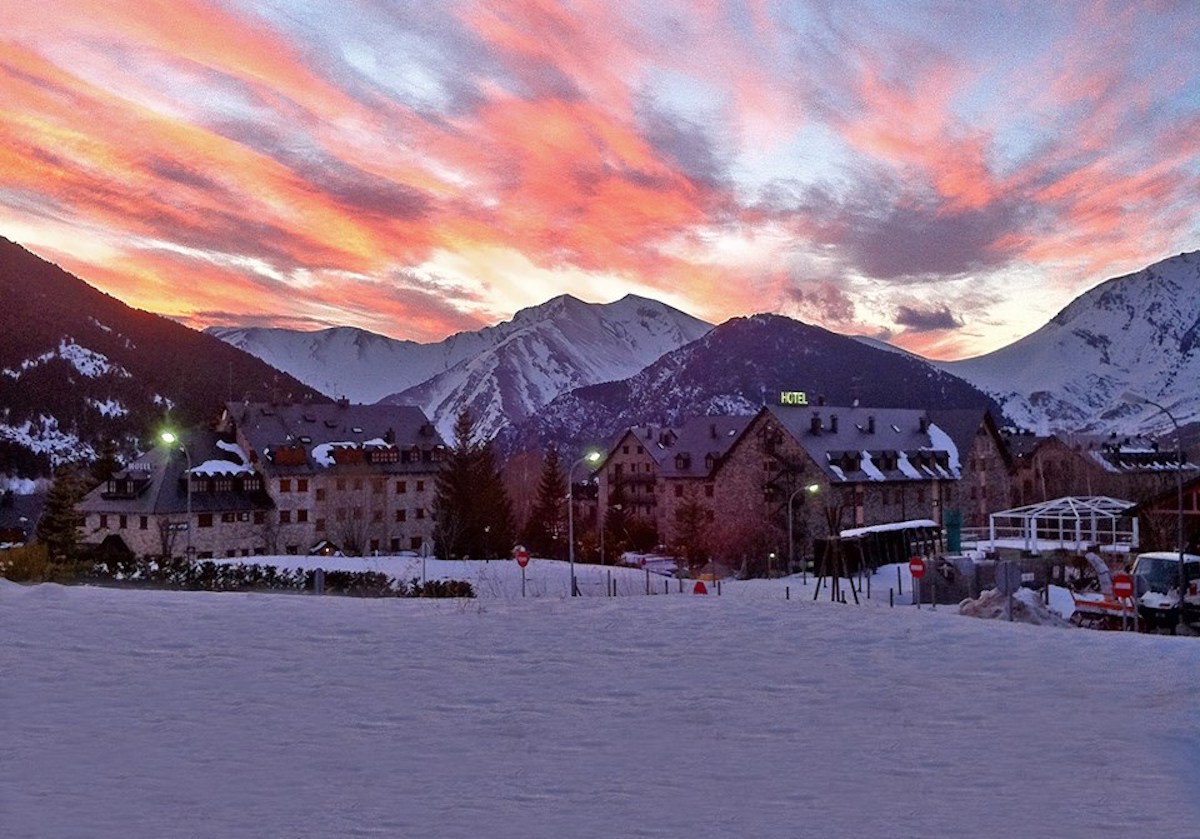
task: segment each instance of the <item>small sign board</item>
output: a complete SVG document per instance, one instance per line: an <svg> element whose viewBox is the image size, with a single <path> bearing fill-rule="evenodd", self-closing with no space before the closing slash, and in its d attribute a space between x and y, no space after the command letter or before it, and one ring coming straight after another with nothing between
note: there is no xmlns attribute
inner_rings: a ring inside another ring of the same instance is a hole
<svg viewBox="0 0 1200 839"><path fill-rule="evenodd" d="M926 566L922 557L915 556L910 559L909 564L910 573L913 578L919 580L924 577L926 570Z"/></svg>
<svg viewBox="0 0 1200 839"><path fill-rule="evenodd" d="M1114 575L1112 582L1112 588L1114 596L1119 599L1129 598L1133 596L1134 589L1134 585L1132 577L1124 573Z"/></svg>
<svg viewBox="0 0 1200 839"><path fill-rule="evenodd" d="M530 556L527 550L523 545L518 545L514 550L514 557L521 568L525 568L528 564Z"/></svg>
<svg viewBox="0 0 1200 839"><path fill-rule="evenodd" d="M997 563L995 567L996 587L1002 594L1014 594L1022 585L1022 573L1019 565L1015 562L1006 560Z"/></svg>

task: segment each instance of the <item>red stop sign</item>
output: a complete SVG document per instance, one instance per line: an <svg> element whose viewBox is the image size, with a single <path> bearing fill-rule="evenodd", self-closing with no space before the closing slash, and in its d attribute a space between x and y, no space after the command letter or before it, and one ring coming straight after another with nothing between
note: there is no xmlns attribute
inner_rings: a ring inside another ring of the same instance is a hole
<svg viewBox="0 0 1200 839"><path fill-rule="evenodd" d="M1133 596L1134 588L1132 577L1124 573L1114 575L1112 583L1113 592L1114 596L1121 599L1128 598Z"/></svg>
<svg viewBox="0 0 1200 839"><path fill-rule="evenodd" d="M526 567L529 561L529 552L522 546L517 546L514 552L514 556L519 566L523 568Z"/></svg>
<svg viewBox="0 0 1200 839"><path fill-rule="evenodd" d="M924 560L920 556L915 556L910 559L909 564L910 572L912 577L919 580L925 575L926 567Z"/></svg>

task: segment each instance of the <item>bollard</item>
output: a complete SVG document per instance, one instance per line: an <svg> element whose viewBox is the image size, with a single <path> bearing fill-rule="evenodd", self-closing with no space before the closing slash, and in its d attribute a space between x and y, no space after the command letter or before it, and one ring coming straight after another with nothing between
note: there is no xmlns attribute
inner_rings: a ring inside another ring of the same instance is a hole
<svg viewBox="0 0 1200 839"><path fill-rule="evenodd" d="M665 579L664 580L664 594L669 594L669 580Z"/></svg>
<svg viewBox="0 0 1200 839"><path fill-rule="evenodd" d="M721 581L718 579L716 582L716 592L719 597L721 593Z"/></svg>
<svg viewBox="0 0 1200 839"><path fill-rule="evenodd" d="M607 571L606 596L613 596L611 592L613 588L612 581L612 576L611 571Z"/></svg>
<svg viewBox="0 0 1200 839"><path fill-rule="evenodd" d="M323 596L325 580L325 572L323 568L316 568L314 574L314 594Z"/></svg>
<svg viewBox="0 0 1200 839"><path fill-rule="evenodd" d="M785 586L785 600L790 600L790 586Z"/></svg>
<svg viewBox="0 0 1200 839"><path fill-rule="evenodd" d="M897 581L897 593L901 595L903 594L903 590L901 572L899 565L896 569Z"/></svg>
<svg viewBox="0 0 1200 839"><path fill-rule="evenodd" d="M866 586L866 596L869 600L871 597L871 577L869 574L866 578L867 585Z"/></svg>
<svg viewBox="0 0 1200 839"><path fill-rule="evenodd" d="M889 607L894 609L894 596L895 592L893 588L889 588Z"/></svg>
<svg viewBox="0 0 1200 839"><path fill-rule="evenodd" d="M651 593L650 572L647 568L645 571L645 592L648 597Z"/></svg>

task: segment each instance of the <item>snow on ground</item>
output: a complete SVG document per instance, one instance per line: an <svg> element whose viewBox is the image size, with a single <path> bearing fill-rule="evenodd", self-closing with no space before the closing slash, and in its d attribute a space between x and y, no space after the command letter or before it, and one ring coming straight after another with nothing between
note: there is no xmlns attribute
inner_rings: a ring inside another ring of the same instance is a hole
<svg viewBox="0 0 1200 839"><path fill-rule="evenodd" d="M215 594L0 584L0 610L7 640L0 647L0 817L6 837L312 836L571 837L888 836L1070 836L1193 835L1200 815L1200 674L1197 639L1068 630L963 618L951 607L890 609L877 576L871 606L840 605L799 595L796 579L724 584L721 597L679 594L605 597L586 581L582 599L567 598L562 564L533 560L527 576L544 594L521 599L514 562L473 563L479 600L365 599L269 594ZM449 564L429 560L427 575L462 576ZM577 565L582 580L607 579L607 569ZM407 573L420 574L420 558L400 558ZM631 589L646 575L622 571Z"/></svg>

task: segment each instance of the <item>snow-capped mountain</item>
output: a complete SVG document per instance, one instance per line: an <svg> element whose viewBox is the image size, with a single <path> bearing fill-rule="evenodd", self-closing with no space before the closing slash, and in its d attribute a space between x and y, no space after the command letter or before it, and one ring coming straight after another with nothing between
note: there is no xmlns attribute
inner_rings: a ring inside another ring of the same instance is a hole
<svg viewBox="0 0 1200 839"><path fill-rule="evenodd" d="M1164 405L1182 426L1200 419L1200 251L1169 258L1135 273L1109 280L1082 294L1038 331L988 355L955 362L935 362L943 369L967 380L996 397L1012 420L1040 433L1061 430L1118 431L1122 433L1170 431L1170 422L1156 408L1126 403L1121 397L1127 390Z"/></svg>
<svg viewBox="0 0 1200 839"><path fill-rule="evenodd" d="M0 476L31 478L47 475L55 462L93 459L105 444L115 443L119 455L130 456L169 418L172 423L189 424L211 420L215 407L232 395L268 398L272 395L321 398L318 394L252 356L163 317L133 309L9 241L0 238Z"/></svg>
<svg viewBox="0 0 1200 839"><path fill-rule="evenodd" d="M781 391L805 391L813 405L822 396L831 405L849 405L856 401L878 407L990 409L999 416L999 408L989 396L962 380L917 357L886 350L779 315L764 314L729 320L699 339L668 354L628 379L585 387L562 395L522 424L501 433L501 448L507 452L537 450L550 443L568 447L584 444L603 445L622 428L641 423L676 425L689 418L711 414L751 414L766 404L778 404Z"/></svg>
<svg viewBox="0 0 1200 839"><path fill-rule="evenodd" d="M507 425L522 421L561 394L579 387L627 378L666 354L707 334L711 325L659 302L631 295L609 304L588 304L566 294L539 306L519 311L511 321L475 333L474 341L485 340L489 346L418 385L389 396L381 401L397 404L414 404L423 408L446 438L450 440L456 414L464 407L471 409L479 432L489 437Z"/></svg>
<svg viewBox="0 0 1200 839"><path fill-rule="evenodd" d="M480 332L459 333L439 343L424 344L392 338L354 327L337 327L309 332L280 328L258 327L209 327L205 332L261 359L331 397L345 397L356 403L371 404L385 397L418 384L466 359L473 357L491 346L491 342Z"/></svg>

